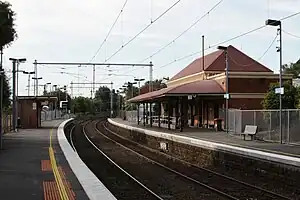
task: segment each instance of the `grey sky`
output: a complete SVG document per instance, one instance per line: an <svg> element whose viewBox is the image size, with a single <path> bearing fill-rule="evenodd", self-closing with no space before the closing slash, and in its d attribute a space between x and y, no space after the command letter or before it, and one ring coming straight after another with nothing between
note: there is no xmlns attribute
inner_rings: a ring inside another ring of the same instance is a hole
<svg viewBox="0 0 300 200"><path fill-rule="evenodd" d="M85 1L75 0L42 0L10 0L12 7L17 12L17 29L19 37L10 48L6 49L4 53L4 65L5 69L12 69L8 57L26 57L29 62L21 65L21 69L33 70L33 60L44 61L87 62L92 58L119 12L125 0L89 0ZM201 50L201 36L205 35L205 47L210 46L262 25L267 18L277 19L300 11L300 0L253 0L249 1L233 0L225 0L214 10L189 31L163 51L152 58L154 66L154 77L172 76L200 55L196 55L174 63L164 68L160 67L174 60L194 52ZM194 22L198 18L207 12L219 0L182 0L177 5L136 39L110 60L112 62L124 63L140 61L171 41ZM107 41L94 61L102 62L148 24L177 0L129 0L121 16ZM255 59L261 57L276 35L276 27L267 27L258 31L225 44L223 45L233 45ZM38 75L43 77L41 84L48 82L61 85L68 84L72 81L78 81L74 76L59 73L57 72L80 73L80 81L84 81L84 75L90 82L92 78L92 68L84 67L80 68L62 66L39 66ZM300 57L300 39L283 33L283 63L295 62ZM96 81L115 82L115 88L119 88L124 82L133 80L128 76L107 77L108 67L98 67ZM277 41L269 51L260 61L274 71L278 71L279 56L276 52ZM283 21L283 30L296 35L300 36L300 15ZM149 69L142 68L131 73L132 67L111 67L115 74L129 75L147 78ZM20 94L26 94L27 77L20 74L20 84L19 88ZM89 96L89 90L80 90L79 92ZM211 48L204 53L209 53L217 49ZM58 67L66 67L65 71ZM73 91L78 94L78 89Z"/></svg>

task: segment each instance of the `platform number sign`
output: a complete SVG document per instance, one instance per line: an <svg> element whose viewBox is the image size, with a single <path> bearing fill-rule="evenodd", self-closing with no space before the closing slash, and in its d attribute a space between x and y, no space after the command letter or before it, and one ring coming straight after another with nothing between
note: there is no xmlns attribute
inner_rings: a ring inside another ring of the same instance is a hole
<svg viewBox="0 0 300 200"><path fill-rule="evenodd" d="M160 142L160 149L166 151L168 150L168 144L165 142Z"/></svg>

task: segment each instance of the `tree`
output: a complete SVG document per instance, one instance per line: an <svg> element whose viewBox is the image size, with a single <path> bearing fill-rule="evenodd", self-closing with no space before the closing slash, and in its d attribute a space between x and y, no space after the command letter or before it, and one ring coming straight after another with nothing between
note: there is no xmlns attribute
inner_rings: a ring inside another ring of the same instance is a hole
<svg viewBox="0 0 300 200"><path fill-rule="evenodd" d="M286 74L292 74L293 76L293 78L298 78L300 75L300 58L296 63L292 63L283 65L283 73Z"/></svg>
<svg viewBox="0 0 300 200"><path fill-rule="evenodd" d="M282 108L285 109L292 109L296 108L298 101L297 99L298 95L298 89L292 85L289 81L287 81L283 83L284 91L284 95L282 95ZM266 94L262 103L264 109L279 109L279 98L278 94L275 94L275 88L276 88L280 87L278 83L272 83L274 84L270 84L269 90L267 94Z"/></svg>
<svg viewBox="0 0 300 200"><path fill-rule="evenodd" d="M163 88L166 88L167 86L164 82L163 84L163 79L157 79L153 81L153 91L159 90ZM148 81L141 87L140 92L141 90L141 94L148 93L149 91L149 84L150 82Z"/></svg>
<svg viewBox="0 0 300 200"><path fill-rule="evenodd" d="M86 97L78 96L80 97L77 97L72 100L73 104L73 109L71 109L75 112L73 113L92 113L94 109L94 107L91 99Z"/></svg>
<svg viewBox="0 0 300 200"><path fill-rule="evenodd" d="M3 98L3 107L7 109L11 104L10 98L11 92L8 79L7 78L5 72L3 72L3 78L4 76L3 83L3 92L2 90L3 94L2 92Z"/></svg>
<svg viewBox="0 0 300 200"><path fill-rule="evenodd" d="M15 13L11 8L11 4L7 2L4 2L0 1L0 44L0 48L5 48L3 47L8 46L16 39L17 35L16 31L14 27L16 25L14 24L15 18L14 20Z"/></svg>
<svg viewBox="0 0 300 200"><path fill-rule="evenodd" d="M57 107L58 109L61 101L65 101L67 100L68 102L67 107L69 111L71 108L72 99L71 98L69 94L65 92L60 90L60 89L55 90L57 91L48 92L44 92L44 94L42 95L47 96L56 96L58 98Z"/></svg>

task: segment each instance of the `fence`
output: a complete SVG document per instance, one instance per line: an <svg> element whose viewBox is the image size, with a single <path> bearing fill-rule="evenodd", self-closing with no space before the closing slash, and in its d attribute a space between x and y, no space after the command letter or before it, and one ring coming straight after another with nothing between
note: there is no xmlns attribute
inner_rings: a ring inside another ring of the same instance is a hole
<svg viewBox="0 0 300 200"><path fill-rule="evenodd" d="M228 126L230 132L239 134L239 133L243 132L246 125L253 125L257 126L257 131L256 138L261 140L273 142L280 142L281 138L284 143L295 144L300 144L300 110L293 109L287 110L282 110L282 137L280 137L280 126L279 119L280 117L279 110L243 110L229 109L228 114ZM225 116L223 111L221 115Z"/></svg>
<svg viewBox="0 0 300 200"><path fill-rule="evenodd" d="M3 113L2 115L2 119L3 133L6 133L11 131L12 129L12 116L11 114Z"/></svg>
<svg viewBox="0 0 300 200"><path fill-rule="evenodd" d="M60 110L53 110L49 111L41 111L41 121L45 121L57 119L63 118L62 113Z"/></svg>

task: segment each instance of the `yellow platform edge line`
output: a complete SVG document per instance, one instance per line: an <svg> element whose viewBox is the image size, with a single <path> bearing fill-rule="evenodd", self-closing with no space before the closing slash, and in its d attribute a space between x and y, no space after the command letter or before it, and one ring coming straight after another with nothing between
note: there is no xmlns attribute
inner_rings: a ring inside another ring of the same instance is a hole
<svg viewBox="0 0 300 200"><path fill-rule="evenodd" d="M52 141L53 127L50 131L50 141L49 152L50 160L53 171L53 172L57 186L58 186L59 192L61 199L62 200L69 200L68 194L67 194L65 186L63 183L60 173L59 173L55 157L54 152L52 146Z"/></svg>

